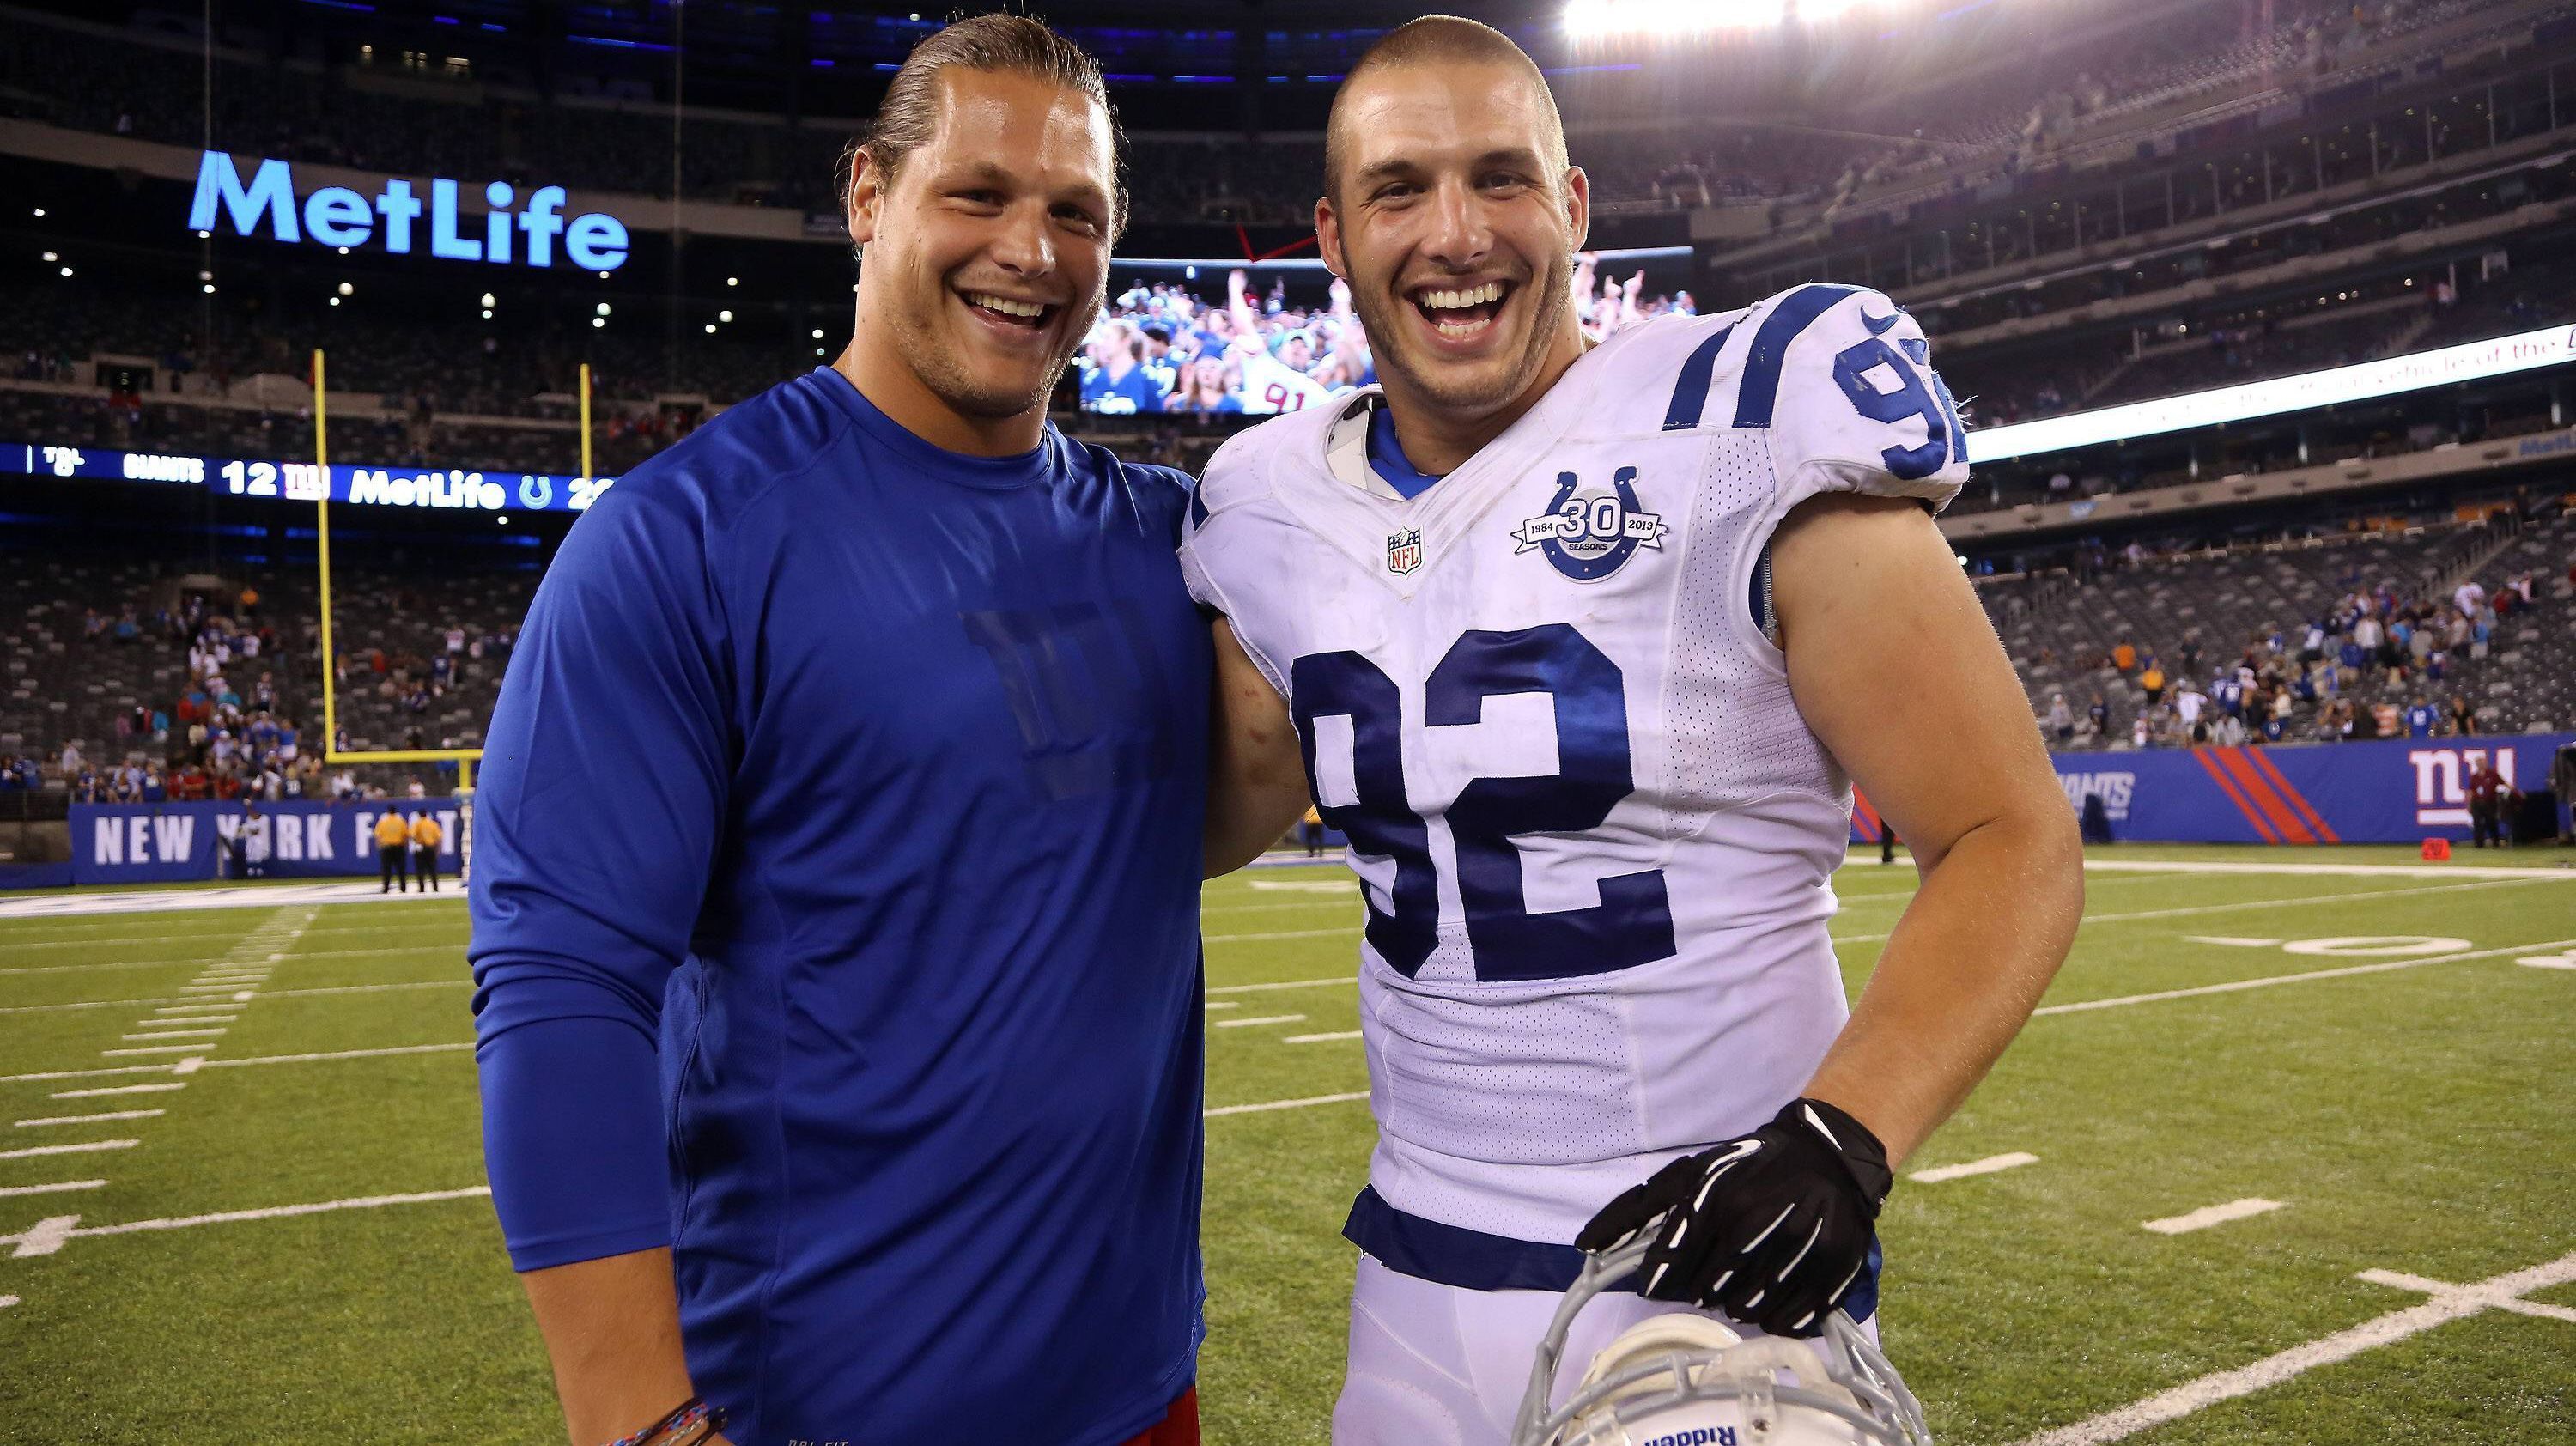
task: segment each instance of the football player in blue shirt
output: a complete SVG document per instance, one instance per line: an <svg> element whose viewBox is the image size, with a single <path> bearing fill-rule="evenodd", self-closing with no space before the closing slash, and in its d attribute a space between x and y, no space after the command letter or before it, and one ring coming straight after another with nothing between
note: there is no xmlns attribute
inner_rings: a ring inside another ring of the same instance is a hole
<svg viewBox="0 0 2576 1446"><path fill-rule="evenodd" d="M1201 1328L1199 892L1211 652L1174 560L1186 479L1068 442L1044 421L1048 392L1097 314L1122 209L1114 124L1096 61L1034 21L994 14L948 26L912 52L857 154L846 217L863 254L853 339L836 364L772 388L626 476L572 529L536 597L497 706L484 762L471 943L486 1148L497 1211L547 1344L574 1443L988 1440L1084 1446L1195 1444L1194 1358Z"/></svg>

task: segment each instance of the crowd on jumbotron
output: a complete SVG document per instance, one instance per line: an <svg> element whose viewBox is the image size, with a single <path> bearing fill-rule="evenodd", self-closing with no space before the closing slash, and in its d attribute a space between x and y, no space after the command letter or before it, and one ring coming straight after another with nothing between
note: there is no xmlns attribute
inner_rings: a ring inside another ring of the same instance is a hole
<svg viewBox="0 0 2576 1446"><path fill-rule="evenodd" d="M1266 415L1301 409L1315 401L1373 383L1377 376L1364 326L1352 308L1349 287L1337 277L1330 282L1328 306L1309 309L1287 303L1285 281L1274 281L1266 294L1257 294L1246 271L1232 271L1223 305L1202 298L1182 284L1138 285L1114 298L1086 342L1079 376L1082 409L1103 414ZM1654 316L1695 311L1690 294L1643 296L1643 269L1622 280L1587 253L1578 257L1572 281L1574 304L1586 334L1595 341Z"/></svg>

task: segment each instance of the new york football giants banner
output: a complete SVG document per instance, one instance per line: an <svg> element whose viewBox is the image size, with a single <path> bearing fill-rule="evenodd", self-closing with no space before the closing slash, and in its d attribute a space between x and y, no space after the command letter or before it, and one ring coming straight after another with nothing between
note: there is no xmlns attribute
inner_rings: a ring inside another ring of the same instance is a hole
<svg viewBox="0 0 2576 1446"><path fill-rule="evenodd" d="M2435 837L2466 841L2471 835L2467 784L2489 758L2508 785L2529 792L2546 791L2555 750L2576 740L2576 732L2531 735L2390 740L2325 745L2178 749L2057 754L2052 759L2071 807L2080 813L2087 798L2100 797L2115 840L2148 842L2277 843L2409 843ZM1853 839L1876 843L1880 819L1864 803L1855 806Z"/></svg>
<svg viewBox="0 0 2576 1446"><path fill-rule="evenodd" d="M200 881L234 876L233 844L251 807L237 801L118 805L73 804L70 811L73 882L82 885ZM452 799L342 803L286 801L256 805L267 826L266 860L254 860L246 841L241 865L269 878L376 874L379 866L373 828L388 809L408 819L425 811L441 826L440 870L452 874L458 859L460 805Z"/></svg>

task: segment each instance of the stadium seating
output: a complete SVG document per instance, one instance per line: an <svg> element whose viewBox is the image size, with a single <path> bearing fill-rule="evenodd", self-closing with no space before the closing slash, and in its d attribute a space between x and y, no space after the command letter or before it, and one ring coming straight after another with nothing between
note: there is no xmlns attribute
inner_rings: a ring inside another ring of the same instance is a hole
<svg viewBox="0 0 2576 1446"><path fill-rule="evenodd" d="M2339 612L2349 595L2390 588L2402 608L2423 606L2447 620L2458 583L2476 579L2493 593L2511 576L2533 574L2535 602L2529 611L2503 615L2487 645L2450 654L2438 680L2412 670L2402 683L2388 669L2373 667L2339 696L2359 707L2406 704L2419 692L2442 708L2455 696L2469 701L2484 732L2542 731L2576 725L2576 603L2568 576L2576 561L2576 512L2541 504L2527 527L2513 508L2473 523L2445 522L2147 555L2135 562L2101 552L2070 567L1982 583L1980 595L2041 717L2060 693L2079 717L2097 693L2110 712L2103 734L2051 745L2129 748L2134 720L2151 709L2134 669L2111 667L2113 651L2124 642L2159 660L2173 686L2185 681L2184 646L2196 643L2189 680L2205 689L2214 671L2250 653L2262 669L2281 666L2272 638L2295 654L2308 623L2325 619L2330 657L2345 634ZM2289 722L2288 742L2317 741L2324 700L2299 702ZM2175 742L2175 725L2159 712L2152 721L2158 742Z"/></svg>

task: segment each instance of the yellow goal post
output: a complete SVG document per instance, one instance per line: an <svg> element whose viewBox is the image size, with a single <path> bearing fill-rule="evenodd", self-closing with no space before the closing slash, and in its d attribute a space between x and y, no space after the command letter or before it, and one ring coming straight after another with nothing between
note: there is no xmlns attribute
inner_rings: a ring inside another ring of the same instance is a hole
<svg viewBox="0 0 2576 1446"><path fill-rule="evenodd" d="M460 878L470 869L473 823L474 769L484 753L482 748L357 750L340 748L337 721L337 659L333 628L333 583L330 516L331 480L327 438L328 418L325 351L317 347L312 354L313 421L317 471L321 484L316 493L324 763L329 764L358 763L455 762L458 768ZM583 362L579 375L580 478L586 483L592 474L591 367Z"/></svg>

